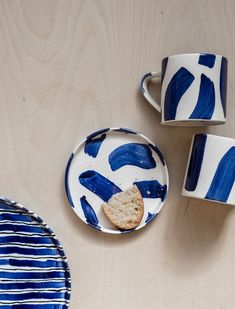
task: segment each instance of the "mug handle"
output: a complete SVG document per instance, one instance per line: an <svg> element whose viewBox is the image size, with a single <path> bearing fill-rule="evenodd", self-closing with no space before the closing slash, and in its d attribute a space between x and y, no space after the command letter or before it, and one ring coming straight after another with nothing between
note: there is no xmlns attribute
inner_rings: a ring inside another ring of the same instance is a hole
<svg viewBox="0 0 235 309"><path fill-rule="evenodd" d="M149 72L144 75L141 81L140 88L141 91L143 95L150 104L160 113L161 113L161 105L154 99L153 98L150 94L148 88L148 82L154 78L160 78L162 74L160 73L162 72Z"/></svg>

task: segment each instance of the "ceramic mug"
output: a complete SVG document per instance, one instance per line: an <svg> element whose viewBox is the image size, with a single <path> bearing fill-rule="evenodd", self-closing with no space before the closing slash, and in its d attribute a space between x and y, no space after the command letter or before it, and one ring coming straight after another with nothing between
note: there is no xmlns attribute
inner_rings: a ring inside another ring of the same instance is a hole
<svg viewBox="0 0 235 309"><path fill-rule="evenodd" d="M161 113L161 123L167 125L182 126L197 126L223 124L226 120L226 104L227 82L227 59L219 55L194 53L196 54L180 54L167 57L162 60L162 68L161 72L151 72L144 75L141 81L140 89L144 96L151 105ZM161 79L161 104L156 101L150 94L148 88L148 82L152 79L157 77Z"/></svg>
<svg viewBox="0 0 235 309"><path fill-rule="evenodd" d="M235 139L207 134L196 134L193 138L186 172L182 191L182 195L196 198L210 200L216 202L220 202L235 206L235 183L234 185L235 177Z"/></svg>

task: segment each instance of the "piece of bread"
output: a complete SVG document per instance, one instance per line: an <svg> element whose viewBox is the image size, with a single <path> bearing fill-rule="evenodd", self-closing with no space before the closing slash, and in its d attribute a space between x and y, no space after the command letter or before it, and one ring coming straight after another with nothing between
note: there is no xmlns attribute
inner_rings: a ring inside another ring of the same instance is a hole
<svg viewBox="0 0 235 309"><path fill-rule="evenodd" d="M125 191L113 195L111 199L107 203L103 203L102 206L104 212L109 221L114 225L119 228L125 230L132 229L138 226L142 219L144 212L144 206L143 199L139 190L135 184L133 187Z"/></svg>

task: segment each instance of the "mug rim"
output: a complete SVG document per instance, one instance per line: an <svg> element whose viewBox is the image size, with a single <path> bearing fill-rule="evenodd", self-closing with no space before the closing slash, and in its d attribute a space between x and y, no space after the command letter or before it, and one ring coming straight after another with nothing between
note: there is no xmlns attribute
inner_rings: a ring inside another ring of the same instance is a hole
<svg viewBox="0 0 235 309"><path fill-rule="evenodd" d="M181 56L185 56L189 57L196 56L205 55L214 56L218 56L223 58L227 61L228 61L227 57L224 56L220 54L209 53L203 52L198 52L194 53L186 53L172 54L167 56L162 59L162 61L166 60L168 58L175 58Z"/></svg>
<svg viewBox="0 0 235 309"><path fill-rule="evenodd" d="M223 140L227 140L235 142L235 138L234 138L223 136L213 134L205 133L197 133L193 135L192 141L194 141L195 136L200 135L204 135L214 138Z"/></svg>

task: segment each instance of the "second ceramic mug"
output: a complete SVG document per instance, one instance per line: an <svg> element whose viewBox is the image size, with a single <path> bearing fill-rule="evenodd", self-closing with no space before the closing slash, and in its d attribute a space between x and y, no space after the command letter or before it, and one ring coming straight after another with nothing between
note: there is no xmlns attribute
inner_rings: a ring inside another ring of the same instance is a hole
<svg viewBox="0 0 235 309"><path fill-rule="evenodd" d="M194 53L196 54L180 54L167 57L162 60L162 72L151 72L144 75L141 81L140 89L147 101L161 113L161 123L167 125L182 125L197 126L223 124L226 120L226 104L227 82L227 59L220 55ZM152 79L157 77L161 78L161 104L155 101L148 91L148 82Z"/></svg>

